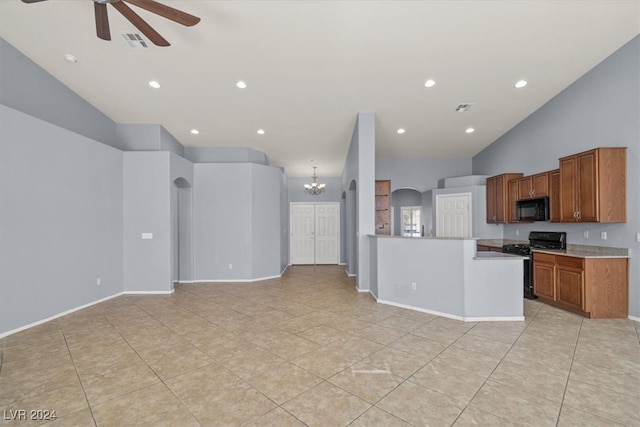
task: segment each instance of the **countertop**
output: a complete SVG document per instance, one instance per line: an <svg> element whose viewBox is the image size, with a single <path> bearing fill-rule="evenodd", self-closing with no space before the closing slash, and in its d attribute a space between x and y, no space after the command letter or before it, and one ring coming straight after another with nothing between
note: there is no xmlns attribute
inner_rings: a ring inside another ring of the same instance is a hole
<svg viewBox="0 0 640 427"><path fill-rule="evenodd" d="M474 260L521 260L528 259L529 257L512 254L509 254L497 252L480 251L475 254Z"/></svg>
<svg viewBox="0 0 640 427"><path fill-rule="evenodd" d="M545 253L556 255L562 255L580 258L629 258L628 249L622 248L595 246L586 245L568 244L567 250L541 249L533 249L534 252ZM505 244L529 244L528 240L494 239L478 239L476 244L493 247L501 247Z"/></svg>
<svg viewBox="0 0 640 427"><path fill-rule="evenodd" d="M574 248L570 246L568 249L564 250L542 249L533 249L533 252L544 253L556 255L561 255L580 258L629 258L628 251L625 249L598 247L588 247L585 250L583 245L581 248Z"/></svg>

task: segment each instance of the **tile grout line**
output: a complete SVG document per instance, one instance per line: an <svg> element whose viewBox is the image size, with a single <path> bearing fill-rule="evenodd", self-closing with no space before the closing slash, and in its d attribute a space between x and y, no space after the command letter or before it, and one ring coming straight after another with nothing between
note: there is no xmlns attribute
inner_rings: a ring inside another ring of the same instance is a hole
<svg viewBox="0 0 640 427"><path fill-rule="evenodd" d="M571 370L572 370L575 357L577 350L581 332L582 332L582 327L584 322L584 318L580 322L580 326L576 340L576 342L572 356L568 374L567 373L567 378L564 389L561 402L560 407L556 421L556 427L558 426L563 407L564 407L564 403L569 381L571 376Z"/></svg>
<svg viewBox="0 0 640 427"><path fill-rule="evenodd" d="M509 352L512 350L518 340L524 333L529 327L539 314L542 307L540 307L535 314L511 345L508 351L504 355L482 383L478 389L470 399L463 409L458 415L452 424L454 424L465 411L471 404L471 403L490 378ZM481 408L477 408L499 418L505 420L503 417ZM510 420L505 421L511 422L516 423ZM469 331L473 330L472 327Z"/></svg>
<svg viewBox="0 0 640 427"><path fill-rule="evenodd" d="M97 422L94 415L92 407L90 403L83 383L80 377L75 360L69 346L66 335L64 329L60 323L58 322L65 344L68 353L72 363L79 383L84 395L87 406L89 410L95 426L97 426Z"/></svg>

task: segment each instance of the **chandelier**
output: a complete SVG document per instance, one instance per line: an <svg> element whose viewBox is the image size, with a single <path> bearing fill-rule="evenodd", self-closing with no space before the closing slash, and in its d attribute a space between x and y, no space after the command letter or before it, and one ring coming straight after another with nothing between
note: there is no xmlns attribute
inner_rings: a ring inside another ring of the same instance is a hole
<svg viewBox="0 0 640 427"><path fill-rule="evenodd" d="M312 176L313 182L310 184L304 184L304 187L305 191L312 195L318 195L321 193L325 191L325 184L319 184L317 183L316 166L313 166L314 171Z"/></svg>

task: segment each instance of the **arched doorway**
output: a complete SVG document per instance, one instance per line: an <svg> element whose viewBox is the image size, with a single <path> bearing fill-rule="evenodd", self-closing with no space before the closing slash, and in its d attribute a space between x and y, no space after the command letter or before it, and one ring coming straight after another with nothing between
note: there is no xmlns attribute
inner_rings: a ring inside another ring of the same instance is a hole
<svg viewBox="0 0 640 427"><path fill-rule="evenodd" d="M422 226L424 223L422 216L422 193L412 188L403 188L392 191L392 202L393 213L392 224L392 234L396 236L415 237L421 236L422 232Z"/></svg>
<svg viewBox="0 0 640 427"><path fill-rule="evenodd" d="M190 183L185 179L180 177L174 180L172 187L171 202L171 237L172 259L172 282L184 281L189 282L193 280L193 243L192 220L193 216L192 199L192 188Z"/></svg>

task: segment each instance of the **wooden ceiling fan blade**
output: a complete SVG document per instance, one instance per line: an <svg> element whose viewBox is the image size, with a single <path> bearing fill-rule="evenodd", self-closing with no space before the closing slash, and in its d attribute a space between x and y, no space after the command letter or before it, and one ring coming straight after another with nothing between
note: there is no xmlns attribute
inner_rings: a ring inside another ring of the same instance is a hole
<svg viewBox="0 0 640 427"><path fill-rule="evenodd" d="M110 4L114 7L128 20L139 30L153 43L158 46L170 46L170 43L165 39L146 22L122 1L118 1Z"/></svg>
<svg viewBox="0 0 640 427"><path fill-rule="evenodd" d="M123 0L131 4L149 11L186 26L192 26L200 22L200 18L195 16L163 4L159 3L154 0Z"/></svg>
<svg viewBox="0 0 640 427"><path fill-rule="evenodd" d="M96 33L99 38L105 40L111 40L110 30L108 18L107 8L107 4L96 3L94 2L95 17L96 29Z"/></svg>

